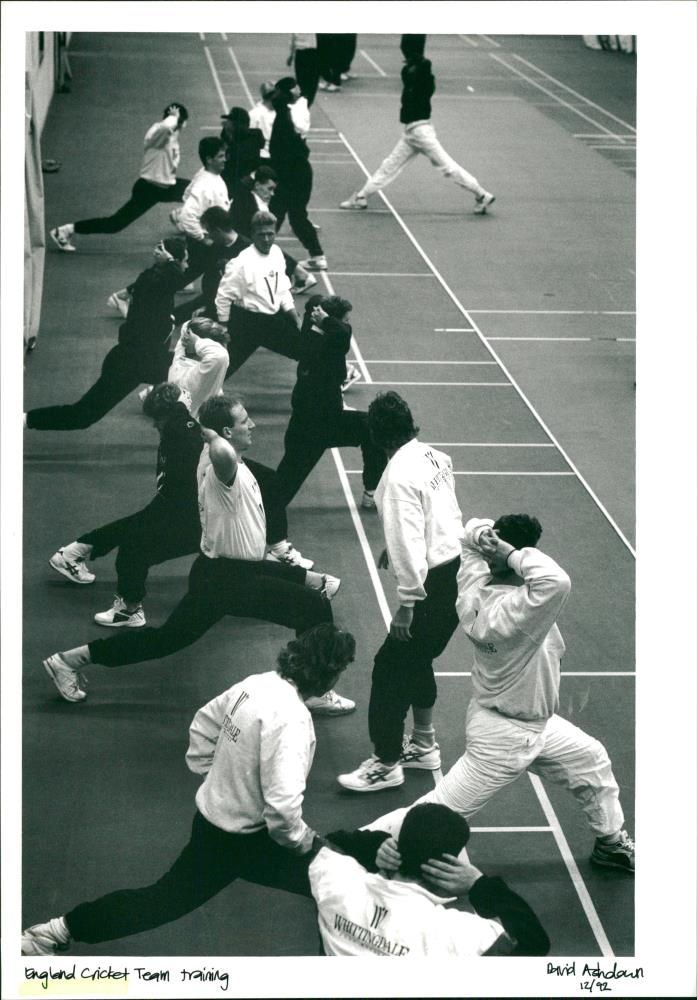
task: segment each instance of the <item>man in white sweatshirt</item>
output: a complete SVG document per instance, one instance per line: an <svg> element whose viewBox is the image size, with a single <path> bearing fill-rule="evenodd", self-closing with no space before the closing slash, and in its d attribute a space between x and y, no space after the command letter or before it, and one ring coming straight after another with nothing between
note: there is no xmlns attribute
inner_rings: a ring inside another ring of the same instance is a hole
<svg viewBox="0 0 697 1000"><path fill-rule="evenodd" d="M203 166L196 174L184 192L182 208L172 211L171 217L179 231L186 236L189 259L188 271L193 279L205 270L209 263L211 239L202 224L201 219L205 211L212 207L219 207L227 212L231 206L227 187L221 175L225 165L225 145L219 137L207 136L200 140L198 151Z"/></svg>
<svg viewBox="0 0 697 1000"><path fill-rule="evenodd" d="M196 795L196 810L189 842L167 872L152 884L136 889L117 890L90 902L84 902L59 917L32 926L22 933L22 955L48 955L67 950L72 941L94 943L129 936L169 923L203 905L237 878L307 896L307 866L301 859L312 851L317 835L302 818L302 803L316 743L312 719L303 699L324 695L356 655L353 635L325 622L306 632L280 651L277 670L251 675L202 707L191 723L186 761L190 770L205 777Z"/></svg>
<svg viewBox="0 0 697 1000"><path fill-rule="evenodd" d="M184 323L174 353L167 380L188 391L191 400L190 413L196 419L200 407L207 398L221 394L228 364L227 345L229 341L227 330L222 325L204 317L199 317Z"/></svg>
<svg viewBox="0 0 697 1000"><path fill-rule="evenodd" d="M407 403L395 392L379 393L368 409L368 421L373 442L386 451L389 460L374 497L383 523L386 546L378 565L385 569L390 562L397 580L398 606L387 637L374 659L369 710L369 733L375 752L355 771L337 776L341 786L356 792L377 791L404 783L403 768L440 769L440 753L431 720L437 693L432 661L442 654L456 628L457 576L463 532L462 517L456 498L451 458L416 439L418 431ZM404 739L404 719L411 706L415 723L411 736Z"/></svg>
<svg viewBox="0 0 697 1000"><path fill-rule="evenodd" d="M300 348L299 318L296 311L282 251L275 243L276 233L276 218L269 212L260 211L253 216L251 222L252 245L228 263L218 288L215 303L219 322L227 324L230 334L228 377L236 371L259 346L298 361Z"/></svg>
<svg viewBox="0 0 697 1000"><path fill-rule="evenodd" d="M458 587L457 611L462 627L475 648L472 676L474 692L467 711L466 751L433 790L417 801L443 803L468 818L484 806L494 793L516 779L526 770L569 789L578 801L596 838L590 860L595 864L634 874L635 848L625 829L617 784L607 752L601 743L556 714L559 706L560 662L566 648L556 621L568 598L571 583L565 571L550 557L537 548L542 529L537 518L514 513L497 519L471 519L466 525ZM399 810L374 822L377 829L397 832L404 810Z"/></svg>

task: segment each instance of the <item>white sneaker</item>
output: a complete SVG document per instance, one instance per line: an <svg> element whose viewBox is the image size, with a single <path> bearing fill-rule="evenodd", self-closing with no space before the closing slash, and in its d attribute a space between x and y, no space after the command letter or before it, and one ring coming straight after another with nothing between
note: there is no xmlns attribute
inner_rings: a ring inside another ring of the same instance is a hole
<svg viewBox="0 0 697 1000"><path fill-rule="evenodd" d="M344 72L340 74L340 77L342 81L349 81L356 78L355 76L356 75L349 72Z"/></svg>
<svg viewBox="0 0 697 1000"><path fill-rule="evenodd" d="M361 379L361 372L357 365L350 362L347 365L347 375L345 380L341 386L341 392L344 393L353 384Z"/></svg>
<svg viewBox="0 0 697 1000"><path fill-rule="evenodd" d="M484 194L475 198L475 203L474 214L484 214L488 206L490 206L495 201L495 197L492 193L485 192Z"/></svg>
<svg viewBox="0 0 697 1000"><path fill-rule="evenodd" d="M301 295L307 292L317 284L317 280L313 275L308 273L304 281L304 282L295 283L291 289L292 295Z"/></svg>
<svg viewBox="0 0 697 1000"><path fill-rule="evenodd" d="M361 508L368 510L377 510L377 505L373 492L364 489L361 501Z"/></svg>
<svg viewBox="0 0 697 1000"><path fill-rule="evenodd" d="M285 548L281 551L277 551L269 550L265 558L269 561L282 563L293 566L297 566L310 571L314 565L313 561L303 557L301 553L288 541Z"/></svg>
<svg viewBox="0 0 697 1000"><path fill-rule="evenodd" d="M76 252L76 247L71 241L72 234L69 229L68 224L50 229L50 236L58 248L64 252Z"/></svg>
<svg viewBox="0 0 697 1000"><path fill-rule="evenodd" d="M325 255L320 255L322 256L312 257L301 262L302 266L307 270L312 271L320 271L328 269L328 264Z"/></svg>
<svg viewBox="0 0 697 1000"><path fill-rule="evenodd" d="M353 193L350 198L340 203L340 208L347 210L360 210L367 209L367 199L357 193Z"/></svg>
<svg viewBox="0 0 697 1000"><path fill-rule="evenodd" d="M326 81L322 80L320 80L318 84L318 89L323 90L324 90L328 89L328 85Z"/></svg>
<svg viewBox="0 0 697 1000"><path fill-rule="evenodd" d="M181 211L181 207L175 208L170 211L169 216L170 221L175 228L178 228L179 220Z"/></svg>
<svg viewBox="0 0 697 1000"><path fill-rule="evenodd" d="M338 783L344 788L358 792L366 792L379 791L391 787L401 786L405 780L402 766L398 763L392 766L386 765L373 755L361 764L359 768L352 772L337 776Z"/></svg>
<svg viewBox="0 0 697 1000"><path fill-rule="evenodd" d="M36 924L22 931L21 942L21 952L22 956L51 955L68 950L71 939L62 917L52 919L45 923Z"/></svg>
<svg viewBox="0 0 697 1000"><path fill-rule="evenodd" d="M125 318L127 317L130 300L128 297L124 297L117 292L113 292L107 300L107 305L116 310Z"/></svg>
<svg viewBox="0 0 697 1000"><path fill-rule="evenodd" d="M80 685L86 686L85 680L78 671L70 667L63 659L60 653L56 653L44 660L43 665L49 675L54 682L59 692L64 699L70 702L78 702L84 700L87 695Z"/></svg>
<svg viewBox="0 0 697 1000"><path fill-rule="evenodd" d="M323 582L321 593L327 600L331 601L339 590L341 583L341 579L328 574L324 574L322 578Z"/></svg>
<svg viewBox="0 0 697 1000"><path fill-rule="evenodd" d="M138 392L138 398L142 403L152 390L154 385L146 385L143 389Z"/></svg>
<svg viewBox="0 0 697 1000"><path fill-rule="evenodd" d="M356 707L356 703L348 698L340 696L333 689L320 696L313 696L305 699L305 705L314 715L326 715L331 716L348 714L354 711Z"/></svg>
<svg viewBox="0 0 697 1000"><path fill-rule="evenodd" d="M341 86L332 83L328 83L326 87L327 92L341 92Z"/></svg>
<svg viewBox="0 0 697 1000"><path fill-rule="evenodd" d="M441 766L440 746L435 742L430 748L425 748L420 746L413 741L413 737L405 736L403 742L399 763L405 768L413 768L431 770L438 770Z"/></svg>
<svg viewBox="0 0 697 1000"><path fill-rule="evenodd" d="M94 614L94 620L97 624L108 627L124 627L137 628L145 626L146 620L143 609L141 605L132 612L126 611L126 604L120 596L116 595L112 607L106 611Z"/></svg>
<svg viewBox="0 0 697 1000"><path fill-rule="evenodd" d="M84 560L69 560L65 558L63 549L61 548L50 558L49 564L52 568L72 582L79 584L90 584L94 582L96 578L94 574L89 571Z"/></svg>

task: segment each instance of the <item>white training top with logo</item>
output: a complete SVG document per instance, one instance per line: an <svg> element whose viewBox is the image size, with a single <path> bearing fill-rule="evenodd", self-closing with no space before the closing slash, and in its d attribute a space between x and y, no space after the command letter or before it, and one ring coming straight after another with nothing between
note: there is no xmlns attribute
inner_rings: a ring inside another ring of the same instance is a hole
<svg viewBox="0 0 697 1000"><path fill-rule="evenodd" d="M499 923L474 914L446 908L443 904L450 901L436 895L414 882L390 881L380 875L367 872L356 860L324 847L311 864L309 874L313 895L318 907L318 921L325 952L332 956L370 956L422 958L458 958L483 955L505 931Z"/></svg>
<svg viewBox="0 0 697 1000"><path fill-rule="evenodd" d="M238 464L236 478L230 487L219 480L210 461L206 447L199 462L198 473L199 488L198 492L200 517L202 529L201 552L211 558L232 558L242 560L259 561L264 558L266 546L266 519L260 490L256 479L241 459Z"/></svg>

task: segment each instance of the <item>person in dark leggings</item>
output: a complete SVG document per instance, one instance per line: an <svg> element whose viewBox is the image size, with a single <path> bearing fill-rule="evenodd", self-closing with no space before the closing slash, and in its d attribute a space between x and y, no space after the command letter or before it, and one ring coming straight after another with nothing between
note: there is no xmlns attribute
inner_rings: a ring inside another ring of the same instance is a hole
<svg viewBox="0 0 697 1000"><path fill-rule="evenodd" d="M86 428L97 422L141 383L154 384L166 380L171 358L169 346L175 293L187 283L185 275L187 260L186 242L182 236L164 239L155 249L155 263L141 274L131 287L132 299L125 322L120 326L118 342L105 357L99 378L76 403L35 408L24 415L25 427L38 430L73 430Z"/></svg>
<svg viewBox="0 0 697 1000"><path fill-rule="evenodd" d="M316 35L320 77L319 88L331 92L341 91L341 43L342 35L322 33Z"/></svg>
<svg viewBox="0 0 697 1000"><path fill-rule="evenodd" d="M121 231L160 202L180 202L190 181L184 178L176 178L176 172L180 157L178 134L185 126L188 116L186 106L174 101L165 109L163 119L153 124L144 136L144 153L139 177L133 186L131 196L125 204L110 216L85 219L61 225L50 230L50 236L57 247L64 252L75 252L76 248L72 241L73 234L83 235L101 233L113 234Z"/></svg>
<svg viewBox="0 0 697 1000"><path fill-rule="evenodd" d="M188 768L205 777L196 795L196 810L188 843L166 873L154 883L135 889L117 890L93 901L81 903L61 916L30 927L22 933L22 954L45 955L66 949L72 940L93 943L125 937L167 924L203 905L237 878L309 896L308 863L322 840L302 817L303 796L314 753L315 737L311 716L302 702L324 695L356 655L353 635L325 622L308 631L281 650L275 670L248 676L198 710L189 730Z"/></svg>
<svg viewBox="0 0 697 1000"><path fill-rule="evenodd" d="M281 226L286 216L295 235L310 255L310 259L300 262L308 270L327 270L327 261L315 228L309 219L307 208L312 194L313 174L309 160L310 152L306 142L295 129L288 104L293 94L279 89L273 99L273 104L276 114L271 134L270 145L271 160L278 179L278 185L269 206L277 221L277 229Z"/></svg>
<svg viewBox="0 0 697 1000"><path fill-rule="evenodd" d="M335 52L334 61L335 67L339 73L340 81L344 82L352 79L352 75L350 71L353 60L355 56L357 45L357 34L342 34L335 36L334 50Z"/></svg>
<svg viewBox="0 0 697 1000"><path fill-rule="evenodd" d="M234 199L244 178L250 175L260 164L262 151L265 145L264 136L260 129L250 127L250 116L248 111L241 107L232 107L228 114L222 116L223 126L220 136L226 152L226 161L222 176L227 186L230 198Z"/></svg>
<svg viewBox="0 0 697 1000"><path fill-rule="evenodd" d="M375 509L374 492L387 462L385 451L372 442L366 412L344 410L341 388L346 378L346 354L350 347L352 332L347 317L352 308L349 302L336 296L326 297L314 295L307 301L301 332L301 346L296 383L292 396L292 415L285 434L285 451L277 470L277 486L279 502L284 505L289 504L327 448L350 446L360 447L363 455L363 489L362 507Z"/></svg>
<svg viewBox="0 0 697 1000"><path fill-rule="evenodd" d="M302 96L306 98L309 107L313 104L318 88L320 70L316 39L315 34L292 34L290 50L286 63L287 67L293 66L295 76Z"/></svg>
<svg viewBox="0 0 697 1000"><path fill-rule="evenodd" d="M202 526L201 551L190 572L188 592L160 628L143 628L50 656L43 664L65 700L77 702L86 698L80 684L79 671L92 663L114 667L136 662L163 658L194 643L225 615L247 617L273 622L295 630L298 635L319 623L333 621L330 601L339 589L340 579L299 567L265 560L266 540L266 516L258 482L241 455L250 447L253 423L240 399L220 395L205 401L198 414L208 452L199 465L199 506ZM313 708L325 714L340 714L354 709L356 704L329 691Z"/></svg>

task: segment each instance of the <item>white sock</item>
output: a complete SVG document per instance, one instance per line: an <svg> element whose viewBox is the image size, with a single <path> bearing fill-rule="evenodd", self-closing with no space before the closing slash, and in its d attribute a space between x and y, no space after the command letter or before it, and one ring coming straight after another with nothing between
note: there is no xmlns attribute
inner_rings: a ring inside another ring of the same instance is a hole
<svg viewBox="0 0 697 1000"><path fill-rule="evenodd" d="M71 941L71 936L64 918L65 917L61 916L56 918L51 918L48 922L51 929L55 935L62 943L66 944Z"/></svg>
<svg viewBox="0 0 697 1000"><path fill-rule="evenodd" d="M320 573L308 570L306 573L305 585L311 589L322 590L325 583L325 577Z"/></svg>
<svg viewBox="0 0 697 1000"><path fill-rule="evenodd" d="M435 743L435 731L433 726L425 727L417 727L415 724L412 731L412 739L416 745L424 749L433 747Z"/></svg>
<svg viewBox="0 0 697 1000"><path fill-rule="evenodd" d="M63 547L63 552L64 558L74 561L83 561L91 557L92 551L92 546L88 544L75 541Z"/></svg>

